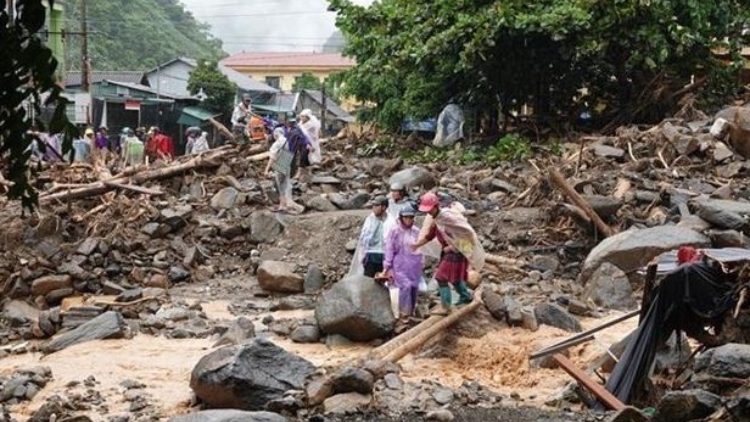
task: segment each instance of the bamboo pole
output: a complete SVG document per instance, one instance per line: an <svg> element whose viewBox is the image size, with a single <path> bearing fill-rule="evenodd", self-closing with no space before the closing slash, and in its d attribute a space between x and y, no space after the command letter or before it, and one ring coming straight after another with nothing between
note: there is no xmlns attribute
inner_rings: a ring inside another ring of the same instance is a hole
<svg viewBox="0 0 750 422"><path fill-rule="evenodd" d="M434 324L393 350L382 358L385 360L395 363L408 354L417 350L428 341L473 312L481 306L482 302L478 293L473 302L455 311L448 316L441 319Z"/></svg>
<svg viewBox="0 0 750 422"><path fill-rule="evenodd" d="M550 167L548 171L551 181L562 190L565 195L569 198L588 215L599 231L604 237L608 237L614 234L614 230L604 222L583 197L574 190L565 180L561 173L555 167Z"/></svg>

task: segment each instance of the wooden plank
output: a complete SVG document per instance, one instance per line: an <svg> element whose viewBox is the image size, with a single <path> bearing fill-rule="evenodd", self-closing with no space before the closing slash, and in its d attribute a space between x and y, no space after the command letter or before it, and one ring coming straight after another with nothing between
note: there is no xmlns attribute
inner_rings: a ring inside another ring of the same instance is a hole
<svg viewBox="0 0 750 422"><path fill-rule="evenodd" d="M563 355L559 354L554 354L553 358L555 362L584 387L590 391L609 409L618 411L626 407L623 403L601 385L589 377L580 369L573 364L573 362Z"/></svg>

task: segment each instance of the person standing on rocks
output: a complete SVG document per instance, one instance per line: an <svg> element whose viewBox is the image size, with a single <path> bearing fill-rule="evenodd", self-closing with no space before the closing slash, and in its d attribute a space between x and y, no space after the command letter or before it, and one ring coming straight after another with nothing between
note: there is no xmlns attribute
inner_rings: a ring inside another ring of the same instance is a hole
<svg viewBox="0 0 750 422"><path fill-rule="evenodd" d="M351 267L350 273L361 274L371 278L382 272L385 252L384 248L385 236L386 209L388 205L388 199L384 196L376 196L370 204L373 212L368 216L363 225Z"/></svg>
<svg viewBox="0 0 750 422"><path fill-rule="evenodd" d="M274 142L271 146L270 151L270 156L265 171L266 176L274 179L279 196L279 205L273 210L277 212L283 212L300 213L305 210L303 206L294 202L292 195L293 157L285 168L276 165L277 161L284 158L282 156L294 155L293 145L288 140L284 134L284 129L280 127L273 131Z"/></svg>
<svg viewBox="0 0 750 422"><path fill-rule="evenodd" d="M248 135L247 130L248 124L252 116L252 100L250 94L244 93L241 98L241 102L236 105L233 111L231 118L232 130L235 140L244 144L248 142Z"/></svg>
<svg viewBox="0 0 750 422"><path fill-rule="evenodd" d="M322 160L322 152L319 139L321 128L321 123L317 117L313 115L312 111L309 109L304 109L299 115L301 123L299 126L302 131L309 141L311 147L309 153L309 163L312 165L320 163Z"/></svg>
<svg viewBox="0 0 750 422"><path fill-rule="evenodd" d="M470 303L473 298L467 287L468 273L470 264L475 271L480 271L484 264L485 253L474 230L463 215L457 210L452 207L441 209L438 196L432 192L427 192L420 198L419 211L427 213L432 219L425 235L412 245L412 250L416 250L426 245L434 239L440 244L441 250L439 263L434 276L439 285L438 289L440 296L440 305L432 311L435 315L447 315L452 309L451 285L459 295L458 305Z"/></svg>
<svg viewBox="0 0 750 422"><path fill-rule="evenodd" d="M405 186L399 182L393 182L390 186L390 198L387 211L386 236L392 228L397 227L400 213L401 210L407 208L414 208L409 200Z"/></svg>
<svg viewBox="0 0 750 422"><path fill-rule="evenodd" d="M399 291L399 323L402 325L407 323L409 317L414 315L419 289L419 284L423 275L423 257L421 253L409 248L418 240L420 231L414 224L416 210L410 205L399 210L399 224L388 233L385 243L385 258L383 264L383 277L392 281Z"/></svg>

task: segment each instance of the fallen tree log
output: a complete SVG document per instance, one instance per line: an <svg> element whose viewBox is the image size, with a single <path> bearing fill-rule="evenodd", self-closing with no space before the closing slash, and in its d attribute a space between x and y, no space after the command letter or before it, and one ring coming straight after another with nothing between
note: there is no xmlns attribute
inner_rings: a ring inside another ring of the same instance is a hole
<svg viewBox="0 0 750 422"><path fill-rule="evenodd" d="M370 357L382 359L392 362L396 362L408 354L417 350L429 340L433 338L477 309L482 305L481 296L481 291L475 292L473 302L463 307L457 309L449 315L444 317L438 316L432 316L418 325L377 348L370 352Z"/></svg>
<svg viewBox="0 0 750 422"><path fill-rule="evenodd" d="M599 232L605 237L609 237L614 233L613 229L606 224L593 209L588 202L569 185L565 180L562 174L555 167L550 167L548 171L551 181L572 201L580 208L582 209L594 224Z"/></svg>
<svg viewBox="0 0 750 422"><path fill-rule="evenodd" d="M149 181L174 176L195 169L207 167L218 167L221 163L220 158L224 158L229 155L237 151L233 149L224 149L214 153L199 155L185 162L174 164L158 169L149 169L134 174L130 176L116 177L106 181L95 182L85 186L57 193L39 195L39 203L45 203L57 200L62 201L76 199L80 199L101 194L117 188L118 185L139 184Z"/></svg>

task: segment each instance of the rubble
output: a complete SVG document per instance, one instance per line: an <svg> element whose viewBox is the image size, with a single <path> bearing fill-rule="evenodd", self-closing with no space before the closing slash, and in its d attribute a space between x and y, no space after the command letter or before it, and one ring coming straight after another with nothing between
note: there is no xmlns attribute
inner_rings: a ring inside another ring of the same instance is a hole
<svg viewBox="0 0 750 422"><path fill-rule="evenodd" d="M746 145L743 136L746 108L719 113L726 123L711 133L714 120L693 121L673 119L651 128L622 127L615 136L588 137L583 144L564 145L561 157L541 154L530 163L502 163L491 169L479 164L455 166L442 162L405 165L401 158L352 157L357 146L371 142L365 137L332 144L310 184L295 183L295 194L310 209L297 217L267 211L276 199L271 181L259 178L257 162L248 151L226 146L198 159L192 156L142 169L131 169L104 184L88 166L53 166L39 174L41 212L22 220L17 206L3 202L5 236L0 241L0 268L4 301L0 337L0 354L38 350L33 339L61 338L114 311L135 332L172 338L210 338L214 347L245 348L260 341L255 335L281 337L310 346L322 341L333 347L353 341L379 341L390 334L394 323L390 309L386 291L366 280L346 281L352 247L368 210L363 207L373 195L387 193L389 182L401 181L415 198L420 191L434 187L465 205L487 251L515 261L520 265L489 263L482 276L484 302L492 316L517 330L536 330L540 324L551 324L573 332L581 330L576 316L598 316L610 309L631 309L639 303L641 283L634 273L657 255L682 245L745 246L748 215ZM301 382L264 400L279 411L297 413L301 396L310 408L346 413L364 409L397 415L417 411L436 420L460 419L461 411L450 406L491 405L502 401L488 391L466 386L456 389L404 381L393 368L378 374L364 366L373 376L372 388L336 388L333 369L319 385ZM208 301L216 294L216 280L236 280L242 289L221 291L234 300L232 311L243 318L215 323L170 292L195 284ZM723 365L704 363L724 356L723 348L697 354L695 373L688 380L690 388L727 397L730 412L741 414L747 394L706 377L734 377L710 372ZM608 238L585 208L556 188L544 168L557 168L563 180L613 233ZM269 310L312 309L316 318L276 319L254 327L253 316ZM131 392L134 410L150 402ZM730 367L742 369L740 349L727 354L737 359ZM158 296L146 292L155 286L163 290ZM284 293L287 301L270 293Z"/></svg>

